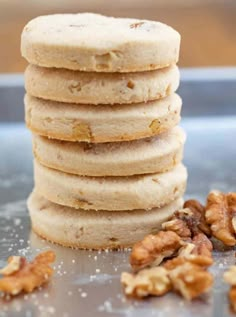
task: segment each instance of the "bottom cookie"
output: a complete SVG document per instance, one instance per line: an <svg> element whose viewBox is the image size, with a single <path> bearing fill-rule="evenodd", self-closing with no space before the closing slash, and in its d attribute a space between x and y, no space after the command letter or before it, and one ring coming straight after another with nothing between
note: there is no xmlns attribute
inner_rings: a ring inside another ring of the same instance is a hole
<svg viewBox="0 0 236 317"><path fill-rule="evenodd" d="M145 235L156 232L160 229L161 223L171 216L174 211L182 207L183 202L182 197L161 208L155 208L151 210L119 211L97 211L91 210L87 211L58 205L47 200L34 191L33 191L29 198L27 203L31 218L32 226L33 230L40 236L47 240L64 246L76 248L89 249L116 249L128 247L141 240Z"/></svg>

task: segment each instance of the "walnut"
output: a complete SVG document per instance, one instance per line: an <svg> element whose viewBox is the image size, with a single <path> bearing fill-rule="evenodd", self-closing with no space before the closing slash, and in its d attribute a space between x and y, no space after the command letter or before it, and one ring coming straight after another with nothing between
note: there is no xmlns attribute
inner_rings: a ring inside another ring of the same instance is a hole
<svg viewBox="0 0 236 317"><path fill-rule="evenodd" d="M164 229L173 231L181 237L186 243L179 251L179 255L183 256L192 255L197 255L206 256L212 259L212 253L213 247L211 242L208 238L199 228L204 227L207 232L206 227L205 220L206 219L202 220L204 207L201 204L194 200L189 200L183 205L191 208L186 208L176 211L169 221L162 224L162 228Z"/></svg>
<svg viewBox="0 0 236 317"><path fill-rule="evenodd" d="M228 294L229 299L230 303L231 306L234 312L236 312L236 266L234 265L235 266L231 266L228 271L225 272L223 276L226 283L230 284L231 286L231 287Z"/></svg>
<svg viewBox="0 0 236 317"><path fill-rule="evenodd" d="M230 211L230 212L232 215L232 224L234 232L235 234L236 232L236 193L228 193L227 196L228 204Z"/></svg>
<svg viewBox="0 0 236 317"><path fill-rule="evenodd" d="M186 258L190 256L195 248L195 245L193 243L187 242L189 243L185 243L179 250L178 253L178 257L182 257Z"/></svg>
<svg viewBox="0 0 236 317"><path fill-rule="evenodd" d="M13 271L9 274L9 270L5 275L0 281L0 291L4 292L4 293L12 295L16 295L23 291L27 293L32 292L36 288L48 282L50 277L53 273L53 269L48 265L53 262L54 262L55 258L55 254L51 251L47 251L42 253L35 257L35 259L31 262L27 262L26 258L21 258L21 265L18 266L18 270ZM8 260L11 262L11 259Z"/></svg>
<svg viewBox="0 0 236 317"><path fill-rule="evenodd" d="M190 254L185 257L183 256L179 256L169 260L164 263L163 265L167 270L171 270L174 268L187 262L206 268L212 265L213 263L212 259L209 258L209 257L198 255L192 255Z"/></svg>
<svg viewBox="0 0 236 317"><path fill-rule="evenodd" d="M166 222L162 224L162 228L166 230L170 230L175 232L182 238L186 240L186 239L191 238L198 232L199 232L200 219L200 214L196 212L191 210L190 208L182 208L184 209L177 210L170 219Z"/></svg>
<svg viewBox="0 0 236 317"><path fill-rule="evenodd" d="M4 268L0 270L0 274L7 276L13 274L15 272L19 271L20 268L24 265L25 259L23 257L19 256L12 256L8 258L7 264Z"/></svg>
<svg viewBox="0 0 236 317"><path fill-rule="evenodd" d="M172 259L166 261L163 265L163 267L164 267L168 270L172 270L178 266L179 266L183 264L187 262L185 261L189 261L183 257L178 257L180 256L176 257Z"/></svg>
<svg viewBox="0 0 236 317"><path fill-rule="evenodd" d="M225 272L223 276L226 283L227 283L233 286L236 286L236 265L232 266L231 266L228 271Z"/></svg>
<svg viewBox="0 0 236 317"><path fill-rule="evenodd" d="M192 240L184 245L179 249L178 254L179 257L183 257L190 260L193 263L201 265L208 266L213 264L213 260L212 255L213 246L211 242L208 238L204 233L199 232L194 236Z"/></svg>
<svg viewBox="0 0 236 317"><path fill-rule="evenodd" d="M195 247L192 252L192 254L204 256L211 258L212 258L212 255L213 247L212 243L204 233L199 232L193 237L192 242L195 246Z"/></svg>
<svg viewBox="0 0 236 317"><path fill-rule="evenodd" d="M186 218L193 214L191 212L189 209L182 209L180 210L175 212L173 216L171 217L169 221L164 222L162 225L162 229L166 230L173 231L182 238L190 238L191 236L191 231L187 223Z"/></svg>
<svg viewBox="0 0 236 317"><path fill-rule="evenodd" d="M178 250L182 245L181 239L175 232L169 231L161 231L154 235L150 235L146 236L143 240L139 242L134 245L130 257L130 263L133 269L136 271L148 266L157 266L162 262L164 258L173 256Z"/></svg>
<svg viewBox="0 0 236 317"><path fill-rule="evenodd" d="M236 312L236 286L232 286L230 290L229 291L228 297L229 297L230 304L232 308L233 311Z"/></svg>
<svg viewBox="0 0 236 317"><path fill-rule="evenodd" d="M208 236L211 236L211 230L206 221L205 216L205 208L201 203L196 200L190 199L192 200L187 200L184 204L184 208L186 208L190 209L195 217L196 218L197 218L198 223L197 225L200 230Z"/></svg>
<svg viewBox="0 0 236 317"><path fill-rule="evenodd" d="M195 255L197 256L184 258L179 256L168 261L163 266L169 271L169 275L172 285L173 289L180 293L186 299L190 300L199 296L209 290L213 283L213 278L211 274L205 270L207 266L213 264L208 262L208 257L199 256ZM205 262L203 261L205 258Z"/></svg>
<svg viewBox="0 0 236 317"><path fill-rule="evenodd" d="M210 226L213 236L224 243L225 245L230 246L234 246L236 243L234 225L233 226L234 220L233 222L234 215L236 211L236 193L225 194L218 191L213 191L208 195L207 199L206 214L205 212L206 221Z"/></svg>
<svg viewBox="0 0 236 317"><path fill-rule="evenodd" d="M195 298L208 291L211 287L213 283L213 276L201 266L190 262L180 257L179 261L182 262L171 269L169 267L169 275L172 285L172 287L186 299L191 300Z"/></svg>
<svg viewBox="0 0 236 317"><path fill-rule="evenodd" d="M139 271L136 275L124 272L122 274L121 278L121 282L124 286L125 294L129 296L138 297L142 298L151 295L159 296L163 295L168 292L171 288L171 284L168 275L168 271L163 267L155 267L146 269Z"/></svg>

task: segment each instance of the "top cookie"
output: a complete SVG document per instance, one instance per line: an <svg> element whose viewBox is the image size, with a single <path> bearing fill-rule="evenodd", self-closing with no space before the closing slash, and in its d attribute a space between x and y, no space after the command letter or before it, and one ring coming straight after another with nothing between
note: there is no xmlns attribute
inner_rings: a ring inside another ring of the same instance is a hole
<svg viewBox="0 0 236 317"><path fill-rule="evenodd" d="M88 13L81 13L79 14L60 14L37 17L27 24L22 32L21 47L22 56L26 58L30 63L41 66L48 67L65 68L75 70L105 72L130 72L151 70L165 67L177 62L179 57L180 37L179 33L172 28L160 22L133 19L108 17L96 14Z"/></svg>

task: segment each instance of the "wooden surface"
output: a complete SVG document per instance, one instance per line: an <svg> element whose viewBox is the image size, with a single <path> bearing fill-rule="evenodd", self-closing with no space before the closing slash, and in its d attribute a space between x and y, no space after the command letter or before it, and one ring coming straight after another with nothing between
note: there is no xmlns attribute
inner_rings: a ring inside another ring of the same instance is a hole
<svg viewBox="0 0 236 317"><path fill-rule="evenodd" d="M63 12L96 12L115 16L143 18L162 21L174 27L181 33L182 37L181 55L180 66L229 66L236 65L236 0L172 0L86 0L82 1L76 0L57 0L50 1L40 0L0 0L0 37L1 41L0 58L0 72L22 72L26 66L26 62L20 57L20 36L23 26L31 19L39 15Z"/></svg>

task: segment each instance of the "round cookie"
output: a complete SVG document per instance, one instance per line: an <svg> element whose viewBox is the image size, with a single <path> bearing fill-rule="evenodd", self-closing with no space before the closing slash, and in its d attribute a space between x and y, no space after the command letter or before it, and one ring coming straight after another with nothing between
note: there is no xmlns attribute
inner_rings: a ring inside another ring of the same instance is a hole
<svg viewBox="0 0 236 317"><path fill-rule="evenodd" d="M108 17L97 14L87 13L80 13L78 14L58 14L38 17L30 21L24 28L21 39L21 50L22 56L26 58L29 63L41 66L48 67L65 68L74 70L104 72L128 72L152 70L165 67L176 63L179 57L180 39L179 33L172 28L162 23L152 21L133 19Z"/></svg>
<svg viewBox="0 0 236 317"><path fill-rule="evenodd" d="M35 160L34 163L34 169L35 187L38 193L51 201L59 204L76 208L100 210L121 210L150 209L156 207L160 207L167 204L183 195L186 186L187 174L186 168L180 163L170 171L163 173L149 174L125 177L88 177L69 174L45 167Z"/></svg>
<svg viewBox="0 0 236 317"><path fill-rule="evenodd" d="M34 191L30 196L27 203L31 218L32 226L33 230L39 235L47 240L68 247L90 249L115 249L119 248L130 247L135 243L139 241L148 234L159 232L162 223L168 219L175 211L182 207L183 203L182 198L176 199L169 204L161 208L155 208L149 211L143 210L137 210L132 212L126 211L114 212L116 211L97 211L91 210L88 212L82 210L58 205L47 200Z"/></svg>
<svg viewBox="0 0 236 317"><path fill-rule="evenodd" d="M26 95L25 100L25 117L26 123L29 129L37 134L60 140L73 141L84 141L94 143L112 142L133 140L157 135L168 130L177 125L180 120L180 114L182 102L180 97L175 93L163 99L146 103L123 105L96 105L86 105L63 103L45 100Z"/></svg>
<svg viewBox="0 0 236 317"><path fill-rule="evenodd" d="M179 83L179 71L176 65L158 70L133 73L100 73L73 71L64 69L46 68L33 65L29 65L26 70L25 75L25 85L27 93L33 96L49 100L72 103L91 104L123 104L143 102L159 99L171 94L177 90Z"/></svg>
<svg viewBox="0 0 236 317"><path fill-rule="evenodd" d="M183 152L183 147L186 137L184 132L180 127L176 127L171 130L158 136L154 137L131 141L110 143L90 144L83 142L69 142L50 139L37 135L33 135L33 147L34 155L40 163L48 167L53 168L68 173L90 176L126 176L139 174L160 173L171 169L182 160Z"/></svg>

